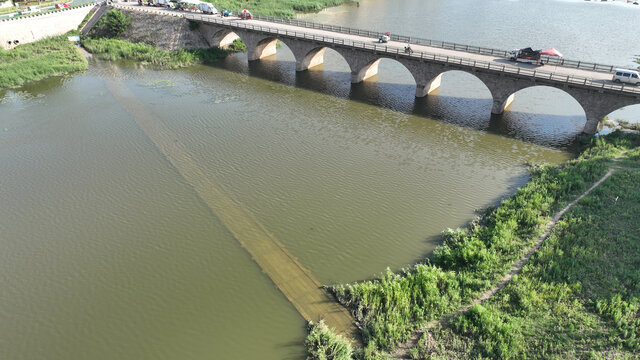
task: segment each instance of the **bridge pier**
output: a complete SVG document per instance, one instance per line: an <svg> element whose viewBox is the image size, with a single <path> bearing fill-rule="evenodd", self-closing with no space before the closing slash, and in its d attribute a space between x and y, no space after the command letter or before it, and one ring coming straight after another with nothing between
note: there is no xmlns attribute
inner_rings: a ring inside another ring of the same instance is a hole
<svg viewBox="0 0 640 360"><path fill-rule="evenodd" d="M318 48L313 50L307 54L303 56L299 57L296 54L296 71L304 71L319 65L323 64L324 60L324 55L326 47Z"/></svg>
<svg viewBox="0 0 640 360"><path fill-rule="evenodd" d="M417 83L416 86L416 90L415 97L423 97L432 94L440 88L442 77L442 73L433 78L425 84Z"/></svg>
<svg viewBox="0 0 640 360"><path fill-rule="evenodd" d="M515 94L511 94L505 99L495 99L494 97L491 114L501 115L504 111L509 109L512 103L515 96Z"/></svg>
<svg viewBox="0 0 640 360"><path fill-rule="evenodd" d="M251 61L258 60L270 56L275 55L277 50L277 38L267 38L260 41L251 43L244 41L247 46L248 54L248 60Z"/></svg>
<svg viewBox="0 0 640 360"><path fill-rule="evenodd" d="M351 83L359 83L369 78L378 74L378 65L382 58L378 58L378 59L362 67L361 67L354 70L352 66L351 77Z"/></svg>
<svg viewBox="0 0 640 360"><path fill-rule="evenodd" d="M599 125L600 120L596 118L591 119L587 118L587 122L585 124L583 131L583 133L588 134L594 134L598 131Z"/></svg>

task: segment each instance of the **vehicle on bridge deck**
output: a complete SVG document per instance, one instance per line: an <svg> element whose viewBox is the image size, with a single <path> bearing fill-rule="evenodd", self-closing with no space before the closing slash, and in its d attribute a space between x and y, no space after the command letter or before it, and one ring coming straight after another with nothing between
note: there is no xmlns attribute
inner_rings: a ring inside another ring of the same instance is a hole
<svg viewBox="0 0 640 360"><path fill-rule="evenodd" d="M613 76L611 81L616 82L630 83L635 85L640 86L640 73L634 70L620 69L616 69Z"/></svg>
<svg viewBox="0 0 640 360"><path fill-rule="evenodd" d="M520 62L529 63L539 65L545 65L541 59L541 50L534 50L529 47L521 49L515 49L509 52L509 59L513 61Z"/></svg>
<svg viewBox="0 0 640 360"><path fill-rule="evenodd" d="M195 0L182 0L180 1L179 1L176 7L178 10L187 11L197 12L201 11L200 9L200 5L203 1Z"/></svg>
<svg viewBox="0 0 640 360"><path fill-rule="evenodd" d="M252 19L253 17L252 13L246 9L243 9L239 14L239 18L243 20L245 20Z"/></svg>
<svg viewBox="0 0 640 360"><path fill-rule="evenodd" d="M25 9L19 11L19 15L25 15L29 14L38 13L41 11L38 6L30 6Z"/></svg>
<svg viewBox="0 0 640 360"><path fill-rule="evenodd" d="M161 7L165 7L169 9L175 8L175 4L169 0L157 0L156 5L157 6Z"/></svg>
<svg viewBox="0 0 640 360"><path fill-rule="evenodd" d="M56 9L62 9L68 7L72 6L71 5L70 3L56 3L55 6Z"/></svg>
<svg viewBox="0 0 640 360"><path fill-rule="evenodd" d="M391 33L387 32L385 34L380 36L378 40L378 43L387 43L390 39L390 34Z"/></svg>
<svg viewBox="0 0 640 360"><path fill-rule="evenodd" d="M206 14L218 14L218 10L210 3L206 2L201 2L199 5L201 11Z"/></svg>
<svg viewBox="0 0 640 360"><path fill-rule="evenodd" d="M227 17L232 15L232 11L227 9L223 9L221 12L221 16L226 17Z"/></svg>

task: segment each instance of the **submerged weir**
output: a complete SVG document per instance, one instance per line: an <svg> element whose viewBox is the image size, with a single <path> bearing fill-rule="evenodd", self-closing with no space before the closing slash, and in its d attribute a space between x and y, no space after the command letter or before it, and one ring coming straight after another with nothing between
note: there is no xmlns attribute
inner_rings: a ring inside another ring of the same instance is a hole
<svg viewBox="0 0 640 360"><path fill-rule="evenodd" d="M317 321L324 319L327 325L334 328L336 332L353 341L358 339L353 317L346 309L337 303L321 284L276 238L255 216L252 212L242 204L211 174L206 172L193 158L187 148L160 119L145 110L145 106L141 103L122 81L107 80L106 85L110 92L134 119L139 127L149 138L163 155L192 187L201 200L206 204L264 272L304 318L309 321Z"/></svg>

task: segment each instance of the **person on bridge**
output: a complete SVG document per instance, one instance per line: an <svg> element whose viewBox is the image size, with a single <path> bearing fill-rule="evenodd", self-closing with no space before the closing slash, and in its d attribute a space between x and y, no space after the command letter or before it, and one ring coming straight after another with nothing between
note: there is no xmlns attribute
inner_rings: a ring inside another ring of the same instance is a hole
<svg viewBox="0 0 640 360"><path fill-rule="evenodd" d="M407 45L404 50L405 50L405 53L412 54L413 52L413 51L411 47L409 42L407 42Z"/></svg>

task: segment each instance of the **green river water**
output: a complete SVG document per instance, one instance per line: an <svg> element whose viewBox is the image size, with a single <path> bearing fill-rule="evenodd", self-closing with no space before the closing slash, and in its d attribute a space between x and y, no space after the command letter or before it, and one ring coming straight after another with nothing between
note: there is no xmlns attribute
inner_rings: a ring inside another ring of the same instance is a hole
<svg viewBox="0 0 640 360"><path fill-rule="evenodd" d="M234 55L214 66L200 66L174 71L147 70L133 64L104 62L91 59L88 72L67 78L48 80L19 89L0 93L0 359L302 359L305 320L239 243L208 204L136 122L121 96L133 96L140 112L166 125L210 180L214 179L261 223L323 285L368 279L390 267L396 270L416 262L432 251L442 230L466 225L478 210L501 200L527 181L526 163L560 163L572 157L571 142L585 121L566 99L555 100L555 93L531 93L529 100L514 104L514 112L498 119L489 117L491 102L484 87L468 74L447 74L438 96L414 100L410 73L389 59L382 61L378 78L351 86L347 65L337 54L327 50L325 66L296 75L292 54L285 47L273 58L248 65L245 54ZM341 14L366 8L350 6L315 15L339 22ZM120 83L128 92L114 94L108 83Z"/></svg>

